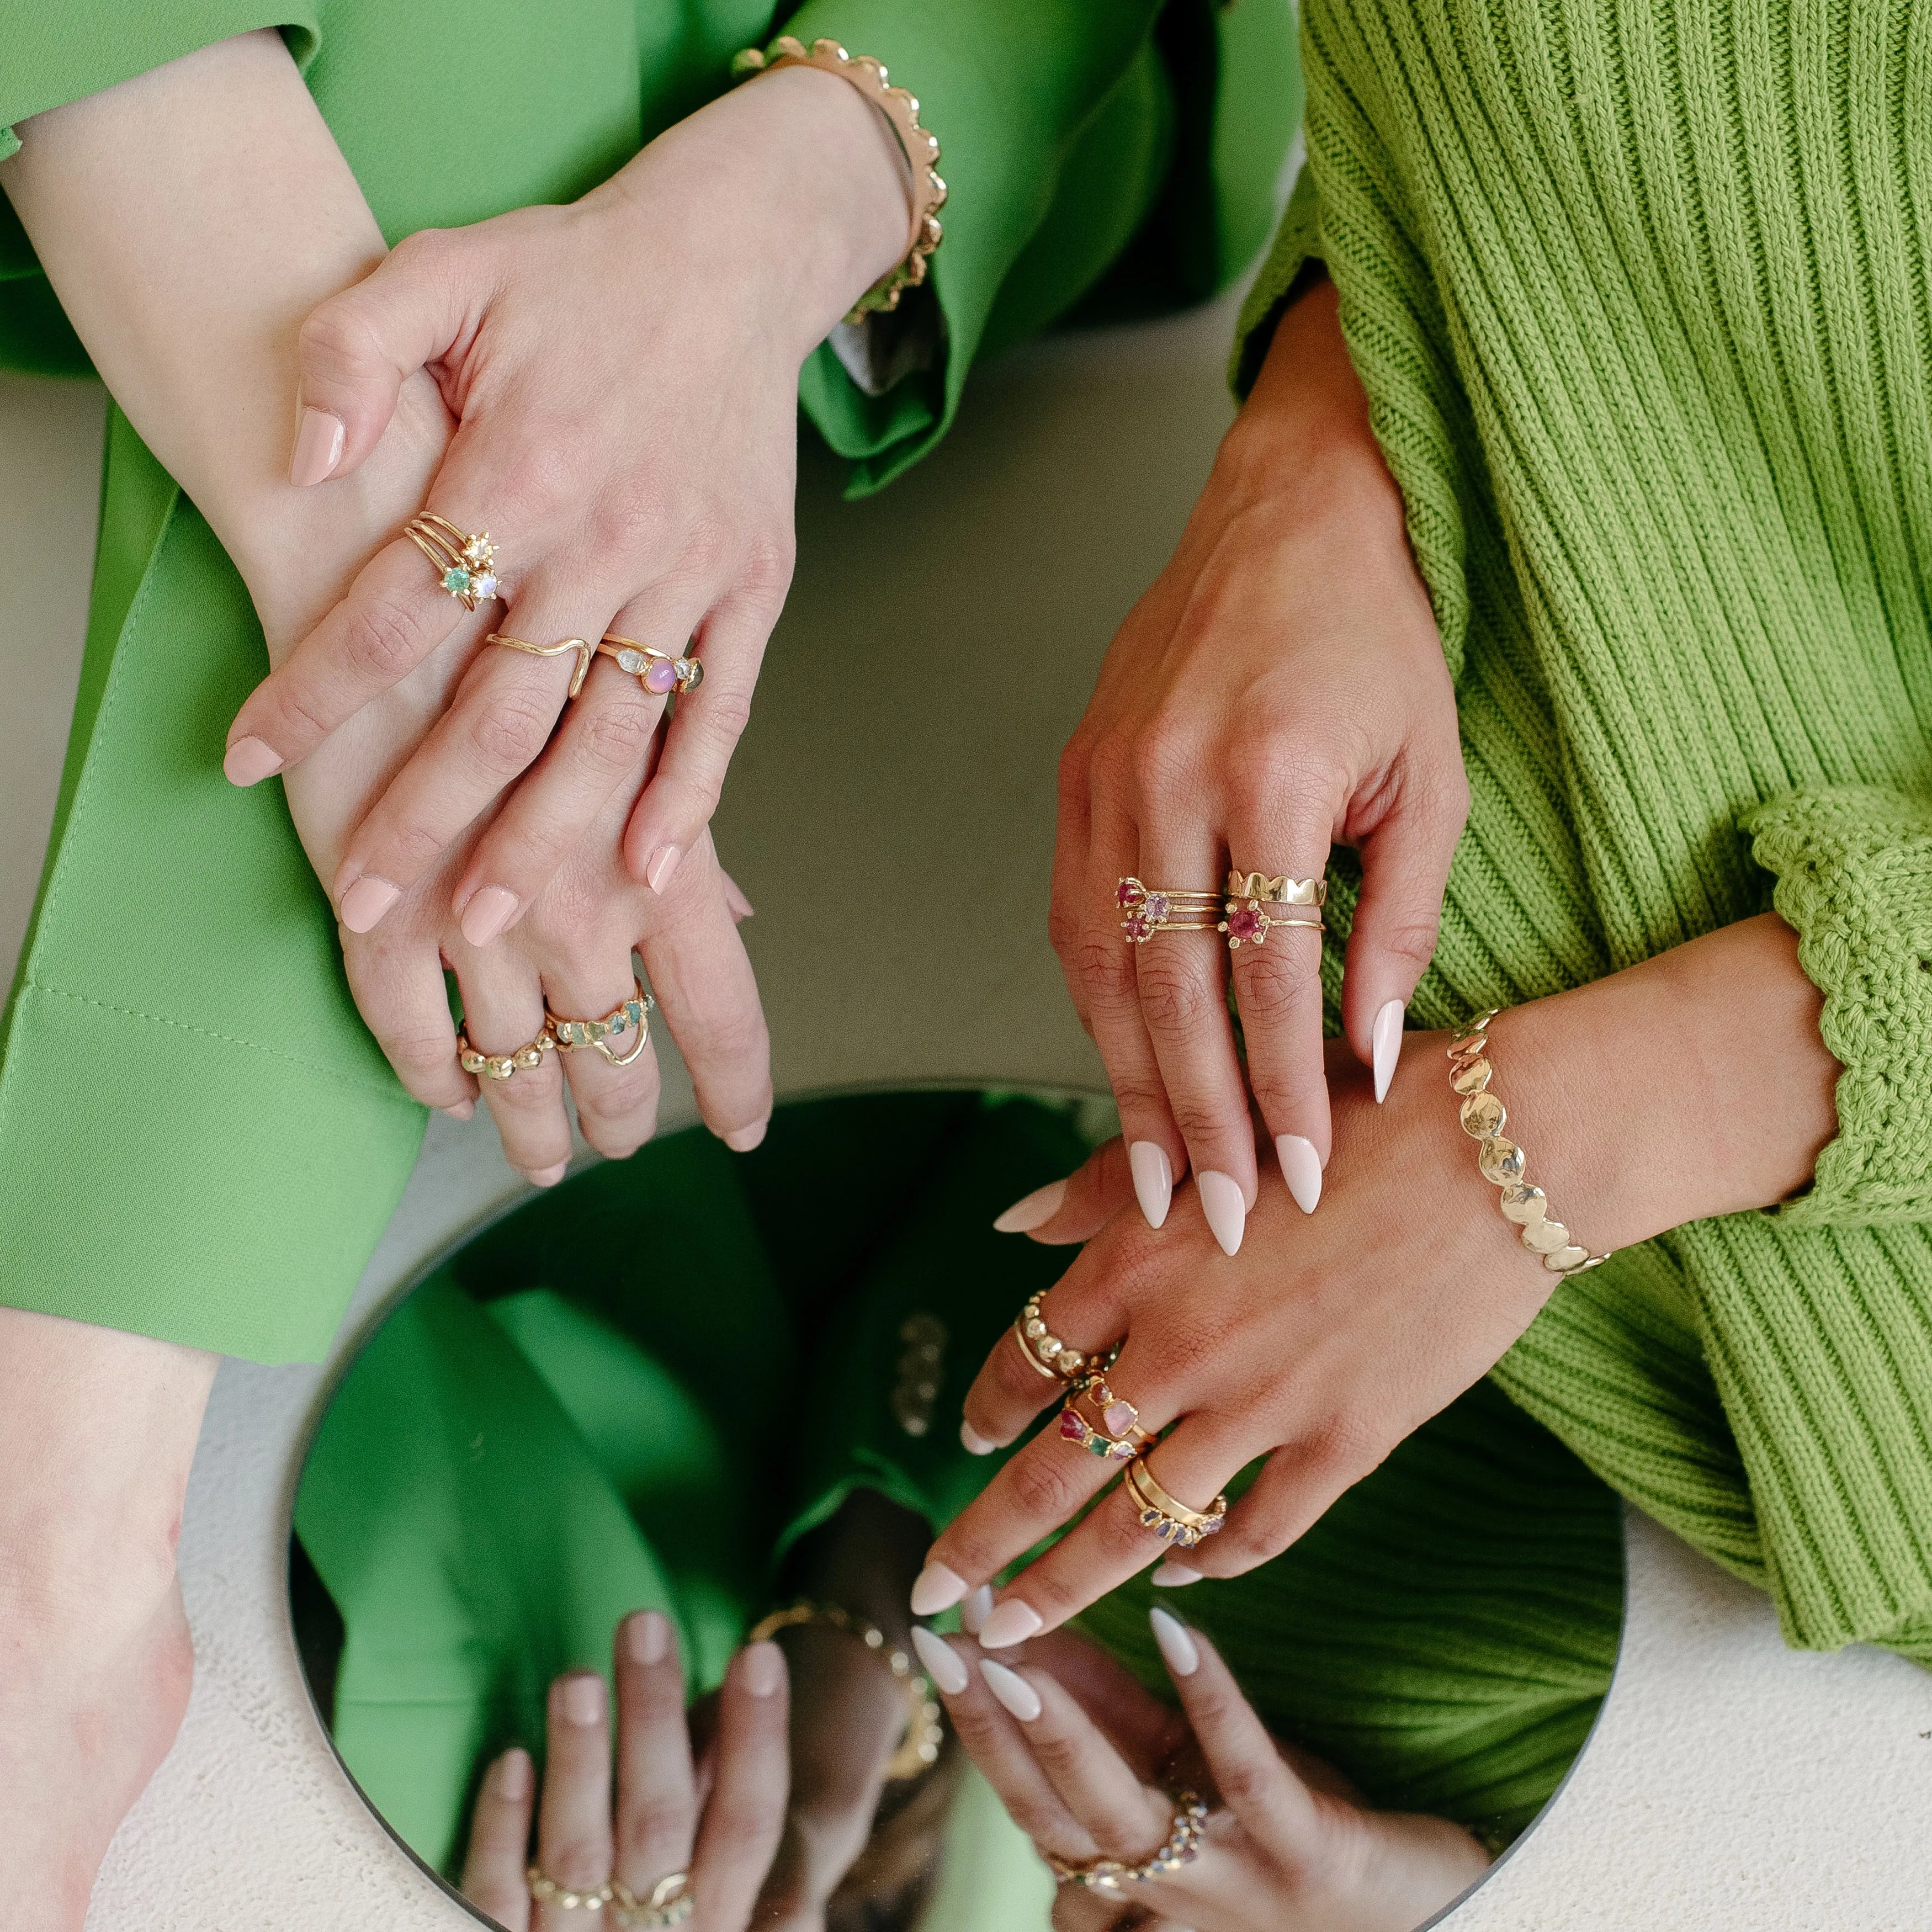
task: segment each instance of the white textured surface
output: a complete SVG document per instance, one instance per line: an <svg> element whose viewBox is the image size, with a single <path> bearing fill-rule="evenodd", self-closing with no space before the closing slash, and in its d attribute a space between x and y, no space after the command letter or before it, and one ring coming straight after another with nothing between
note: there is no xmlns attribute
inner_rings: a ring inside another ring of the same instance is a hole
<svg viewBox="0 0 1932 1932"><path fill-rule="evenodd" d="M952 1076L1079 1087L1098 1077L1043 939L1054 758L1113 626L1169 551L1228 413L1220 374L1228 318L1211 313L1174 324L1058 341L1018 357L978 384L960 434L934 461L874 503L839 505L824 466L808 464L801 500L801 569L719 830L726 857L760 910L748 930L772 1018L782 1092ZM1440 1922L1460 1931L1891 1932L1932 1927L1920 1872L1932 1810L1932 1677L1876 1652L1800 1657L1782 1648L1768 1604L1638 1518L1630 1530L1630 1610L1618 1676L1596 1734L1546 1816L1489 1880ZM92 1932L365 1932L472 1923L387 1838L338 1770L309 1706L288 1633L281 1566L295 1462L325 1372L225 1364L194 1472L182 1552L200 1671L182 1739L116 1840L88 1922ZM98 398L65 386L0 378L0 666L9 725L0 943L18 936L48 815L79 642L98 450ZM440 1119L344 1331L346 1341L420 1264L518 1190L481 1123L460 1130ZM665 1124L689 1119L688 1088L671 1076Z"/></svg>

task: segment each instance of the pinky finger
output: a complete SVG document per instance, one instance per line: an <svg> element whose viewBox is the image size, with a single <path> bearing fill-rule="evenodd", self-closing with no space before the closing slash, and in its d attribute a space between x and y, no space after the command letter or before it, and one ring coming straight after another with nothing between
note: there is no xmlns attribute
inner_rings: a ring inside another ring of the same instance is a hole
<svg viewBox="0 0 1932 1932"><path fill-rule="evenodd" d="M529 1754L518 1747L505 1753L490 1766L482 1781L476 1804L460 1888L465 1897L509 1932L528 1932L531 1901L526 1874L535 1787L534 1767Z"/></svg>

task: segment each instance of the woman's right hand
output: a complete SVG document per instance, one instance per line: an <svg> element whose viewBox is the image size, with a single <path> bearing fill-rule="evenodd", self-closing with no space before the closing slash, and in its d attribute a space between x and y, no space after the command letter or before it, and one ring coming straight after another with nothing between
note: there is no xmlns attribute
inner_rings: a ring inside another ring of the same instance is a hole
<svg viewBox="0 0 1932 1932"><path fill-rule="evenodd" d="M1052 930L1077 1009L1106 1060L1130 1152L1136 1196L1150 1226L1162 1225L1175 1181L1191 1166L1208 1222L1225 1252L1236 1252L1258 1185L1253 1131L1226 994L1231 973L1246 1043L1246 1079L1297 1202L1313 1211L1331 1144L1322 1054L1319 933L1304 926L1232 949L1216 931L1157 932L1141 944L1123 942L1120 883L1214 892L1216 922L1226 870L1318 878L1336 843L1360 850L1364 883L1348 950L1342 1015L1348 1040L1384 1091L1400 1047L1402 1010L1433 952L1448 868L1468 809L1455 702L1430 602L1406 541L1402 498L1382 460L1340 332L1334 289L1322 281L1282 317L1256 388L1228 436L1173 560L1129 617L1110 648L1094 699L1062 758Z"/></svg>
<svg viewBox="0 0 1932 1932"><path fill-rule="evenodd" d="M788 1788L788 1676L782 1652L769 1642L749 1646L733 1660L717 1700L716 1732L710 1748L694 1764L675 1633L662 1612L644 1610L620 1625L613 1651L618 1716L614 1807L610 1736L604 1681L594 1672L566 1673L552 1683L548 1702L545 1762L539 1798L531 1755L520 1748L505 1752L486 1772L475 1808L461 1888L466 1898L509 1932L569 1932L615 1916L608 1906L595 1917L532 1895L528 1870L533 1810L536 1828L536 1866L560 1888L594 1894L614 1877L647 1906L655 1888L682 1872L694 1906L688 1932L744 1932L783 1829Z"/></svg>

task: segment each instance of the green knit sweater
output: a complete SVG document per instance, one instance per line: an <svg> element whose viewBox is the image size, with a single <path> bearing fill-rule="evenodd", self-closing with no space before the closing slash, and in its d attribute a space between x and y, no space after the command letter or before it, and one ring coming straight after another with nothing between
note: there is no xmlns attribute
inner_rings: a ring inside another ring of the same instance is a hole
<svg viewBox="0 0 1932 1932"><path fill-rule="evenodd" d="M1473 812L1450 874L1442 944L1414 1006L1429 1026L1590 980L1775 903L1824 996L1823 1037L1841 1064L1838 1130L1804 1196L1778 1210L1690 1225L1562 1286L1495 1377L1625 1496L1774 1597L1789 1641L1819 1648L1864 1638L1932 1664L1932 9L1904 0L1668 0L1620 8L1572 0L1307 0L1304 29L1308 163L1242 328L1236 382L1251 380L1286 292L1311 256L1325 260L1456 678Z"/></svg>

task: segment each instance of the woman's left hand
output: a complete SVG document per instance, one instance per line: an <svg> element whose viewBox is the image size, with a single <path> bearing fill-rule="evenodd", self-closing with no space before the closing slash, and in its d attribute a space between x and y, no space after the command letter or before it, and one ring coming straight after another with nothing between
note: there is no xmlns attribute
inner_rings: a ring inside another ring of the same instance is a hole
<svg viewBox="0 0 1932 1932"><path fill-rule="evenodd" d="M790 575L798 369L805 356L906 246L905 165L883 118L835 75L788 69L752 80L668 130L604 185L572 206L526 208L467 228L411 236L366 279L314 311L302 333L298 484L347 476L382 440L404 380L428 367L460 424L423 507L466 532L491 534L501 587L489 628L541 646L619 633L676 659L695 648L705 679L677 708L654 778L630 816L623 848L632 874L662 890L710 818ZM484 647L470 664L444 716L348 839L331 892L352 932L369 930L505 789L535 764L453 880L452 906L470 944L480 947L516 923L644 754L666 700L601 657L553 740L578 656L546 658ZM296 766L370 700L406 677L464 622L464 610L417 548L399 532L245 703L230 731L227 770L241 783Z"/></svg>
<svg viewBox="0 0 1932 1932"><path fill-rule="evenodd" d="M1183 1926L1206 1932L1410 1932L1483 1874L1487 1856L1468 1834L1441 1818L1372 1811L1329 1766L1276 1744L1206 1637L1156 1610L1155 1630L1181 1702L1178 1712L1159 1702L1108 1655L1072 1633L1055 1633L1002 1661L982 1658L970 1639L920 1641L962 1744L1018 1823L1049 1861L1078 1868L1106 1859L1132 1868L1162 1850L1175 1826L1177 1798L1185 1791L1212 1804L1196 1857L1177 1870L1104 1889L1062 1884L1052 1922L1064 1932Z"/></svg>

